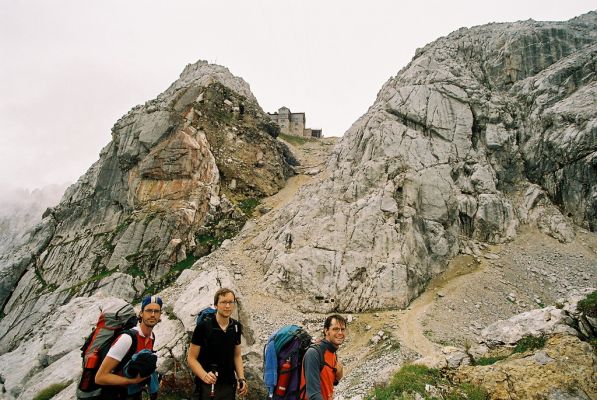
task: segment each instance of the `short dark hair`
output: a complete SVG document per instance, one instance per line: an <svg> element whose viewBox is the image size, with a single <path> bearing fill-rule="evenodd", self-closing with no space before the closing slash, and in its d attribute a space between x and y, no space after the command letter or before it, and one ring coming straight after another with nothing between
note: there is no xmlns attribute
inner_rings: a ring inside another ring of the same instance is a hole
<svg viewBox="0 0 597 400"><path fill-rule="evenodd" d="M345 327L347 324L347 319L342 316L338 314L334 314L327 317L324 323L324 331L330 328L332 321L335 320L339 323L343 324Z"/></svg>
<svg viewBox="0 0 597 400"><path fill-rule="evenodd" d="M236 296L234 292L231 289L227 288L221 288L215 293L214 297L214 301L213 305L215 306L218 304L219 300L219 298L225 296L230 293L233 295L235 300L236 300Z"/></svg>

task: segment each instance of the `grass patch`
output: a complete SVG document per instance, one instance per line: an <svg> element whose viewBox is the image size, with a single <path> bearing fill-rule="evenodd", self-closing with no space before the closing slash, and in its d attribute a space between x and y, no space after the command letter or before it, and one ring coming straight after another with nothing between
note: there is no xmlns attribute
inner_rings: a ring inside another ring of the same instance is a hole
<svg viewBox="0 0 597 400"><path fill-rule="evenodd" d="M463 383L445 396L446 400L460 400L464 399L471 400L485 400L489 398L487 391L477 386L467 383Z"/></svg>
<svg viewBox="0 0 597 400"><path fill-rule="evenodd" d="M512 352L512 354L517 353L522 353L531 350L539 349L544 347L547 339L543 336L537 337L529 336L525 336L519 341L517 343L515 347Z"/></svg>
<svg viewBox="0 0 597 400"><path fill-rule="evenodd" d="M459 385L450 384L452 383L436 369L431 369L421 365L404 365L394 376L388 385L377 387L365 398L368 400L408 400L417 398L414 393L420 394L420 398L429 400L438 399L425 390L426 385L431 385L436 389L436 393L441 393L442 398L452 400L484 400L488 399L488 395L486 391L479 387L466 383Z"/></svg>
<svg viewBox="0 0 597 400"><path fill-rule="evenodd" d="M51 385L45 388L38 393L32 400L48 400L52 398L63 390L71 384L71 380L67 382L59 383Z"/></svg>
<svg viewBox="0 0 597 400"><path fill-rule="evenodd" d="M588 295L585 299L580 300L577 307L579 311L583 313L587 316L594 318L597 318L597 291L594 291Z"/></svg>
<svg viewBox="0 0 597 400"><path fill-rule="evenodd" d="M279 137L285 141L294 145L301 146L308 142L310 140L307 138L305 138L297 136L292 135L288 135L281 133L280 132Z"/></svg>
<svg viewBox="0 0 597 400"><path fill-rule="evenodd" d="M190 268L198 258L192 254L189 254L186 259L174 265L171 269L169 273L172 272L179 273L186 269Z"/></svg>
<svg viewBox="0 0 597 400"><path fill-rule="evenodd" d="M126 272L130 275L134 277L137 277L146 278L146 274L145 273L138 265L135 264L128 268Z"/></svg>
<svg viewBox="0 0 597 400"><path fill-rule="evenodd" d="M258 205L260 204L260 200L255 198L248 198L239 202L238 206L243 212L243 213L249 217L253 215L253 212Z"/></svg>
<svg viewBox="0 0 597 400"><path fill-rule="evenodd" d="M374 389L373 395L368 397L368 399L385 400L401 399L403 395L410 392L415 392L424 393L426 384L434 385L440 379L440 375L438 370L428 368L424 366L416 365L406 365L399 370L394 376L388 385L384 387Z"/></svg>
<svg viewBox="0 0 597 400"><path fill-rule="evenodd" d="M208 233L197 234L195 237L197 243L203 245L215 247L217 247L222 243L210 232L206 232Z"/></svg>

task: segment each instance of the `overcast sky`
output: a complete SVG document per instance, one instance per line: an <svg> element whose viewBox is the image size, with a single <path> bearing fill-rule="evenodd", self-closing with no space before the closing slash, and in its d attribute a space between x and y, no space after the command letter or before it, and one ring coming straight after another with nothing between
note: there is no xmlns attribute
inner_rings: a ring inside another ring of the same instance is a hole
<svg viewBox="0 0 597 400"><path fill-rule="evenodd" d="M10 186L33 188L53 183L74 182L98 159L99 152L110 140L110 130L116 120L135 106L155 97L176 80L186 65L201 59L228 67L232 73L245 79L264 110L272 112L284 105L297 112L306 112L307 127L323 129L324 136L341 136L372 103L381 85L408 63L418 48L461 27L518 20L566 20L595 8L595 1L531 0L474 1L322 0L272 1L178 0L0 0L0 188Z"/></svg>

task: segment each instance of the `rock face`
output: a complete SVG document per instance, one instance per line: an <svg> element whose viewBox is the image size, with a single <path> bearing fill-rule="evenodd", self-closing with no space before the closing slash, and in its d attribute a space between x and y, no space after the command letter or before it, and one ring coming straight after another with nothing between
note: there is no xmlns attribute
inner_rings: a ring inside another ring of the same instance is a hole
<svg viewBox="0 0 597 400"><path fill-rule="evenodd" d="M100 158L65 194L60 204L46 212L43 221L24 246L0 261L0 299L3 315L0 325L0 353L11 349L30 335L33 328L48 311L67 303L71 298L105 292L129 301L149 290L156 291L173 282L180 271L215 248L226 238L238 232L250 214L250 208L244 207L245 202L271 195L283 187L291 171L286 159L287 149L276 140L276 128L260 108L246 83L223 67L199 62L185 68L179 79L155 99L134 108L113 126L111 142L101 151Z"/></svg>
<svg viewBox="0 0 597 400"><path fill-rule="evenodd" d="M597 83L594 66L597 55L597 12L592 12L566 22L541 22L529 21L461 29L418 50L413 60L381 89L374 104L347 132L323 172L329 178L302 191L298 199L280 211L276 223L254 242L253 259L263 262L267 288L274 294L295 293L302 309L355 311L391 307L404 307L421 292L430 278L444 269L449 259L459 252L470 253L476 242L500 243L513 237L520 223L536 225L563 242L574 236L573 223L594 231L597 227Z"/></svg>

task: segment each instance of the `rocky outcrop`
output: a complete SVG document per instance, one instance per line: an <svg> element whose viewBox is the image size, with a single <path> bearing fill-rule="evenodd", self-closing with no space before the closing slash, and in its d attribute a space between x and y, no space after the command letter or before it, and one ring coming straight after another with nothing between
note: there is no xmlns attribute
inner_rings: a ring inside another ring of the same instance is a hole
<svg viewBox="0 0 597 400"><path fill-rule="evenodd" d="M597 397L597 387L596 372L597 358L592 350L591 345L573 336L567 335L557 335L549 338L544 348L514 355L505 360L486 366L465 366L458 369L454 378L456 382L468 382L485 388L489 392L491 400L506 399L523 399L538 398L555 400L560 399L568 399L587 400Z"/></svg>
<svg viewBox="0 0 597 400"><path fill-rule="evenodd" d="M590 343L595 337L595 333L585 334L581 322L585 317L578 307L578 302L594 292L594 288L586 288L571 296L556 307L551 306L522 313L505 320L496 321L482 331L479 344L466 349L445 346L438 355L417 359L415 363L438 369L455 383L469 383L487 390L490 399L527 399L531 398L552 399L593 399L597 394L597 357Z"/></svg>
<svg viewBox="0 0 597 400"><path fill-rule="evenodd" d="M0 352L7 351L31 335L35 325L43 320L46 313L76 297L106 291L117 297L130 301L146 291L155 292L173 282L182 270L191 266L194 261L218 247L223 240L239 231L250 214L250 205L280 189L291 172L287 159L288 150L275 139L276 128L258 105L247 84L223 67L199 62L185 68L179 79L155 99L134 108L117 122L112 129L112 140L101 152L99 160L66 192L60 204L47 211L41 224L24 246L0 260L0 302L3 306L3 317L0 323Z"/></svg>
<svg viewBox="0 0 597 400"><path fill-rule="evenodd" d="M275 223L254 242L253 259L263 263L267 290L275 294L294 293L302 309L354 311L390 307L404 307L423 290L430 278L443 270L451 256L477 247L474 242L500 243L513 238L520 223L535 225L560 240L570 240L574 234L573 223L593 230L597 227L595 195L597 178L595 167L597 121L595 59L597 55L597 13L592 12L566 22L541 22L529 21L461 29L418 50L412 62L382 87L374 104L347 132L323 172L330 178L303 190L298 199L280 211Z"/></svg>

